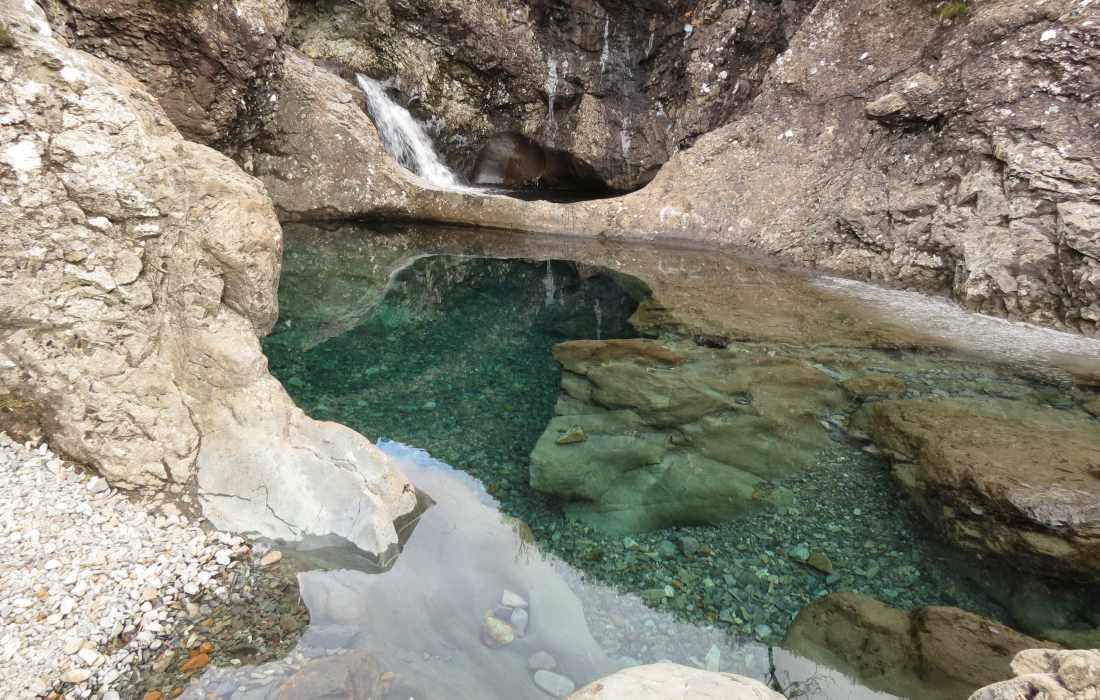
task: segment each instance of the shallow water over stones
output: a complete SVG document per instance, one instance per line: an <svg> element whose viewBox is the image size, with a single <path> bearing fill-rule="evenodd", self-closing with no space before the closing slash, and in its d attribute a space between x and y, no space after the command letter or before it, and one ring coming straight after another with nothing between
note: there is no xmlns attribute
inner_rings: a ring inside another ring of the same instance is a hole
<svg viewBox="0 0 1100 700"><path fill-rule="evenodd" d="M764 263L698 250L610 245L599 242L438 229L317 228L287 228L280 322L264 344L274 372L311 416L343 422L369 436L413 445L479 479L528 540L577 569L613 606L625 593L651 615L678 621L655 637L693 648L677 657L645 630L600 634L598 607L583 605L600 653L618 664L661 660L706 663L692 642L700 625L714 628L716 648L734 653L746 638L776 644L802 607L835 591L859 591L901 609L950 604L1046 638L1088 644L1100 625L1090 612L1096 589L1030 578L1008 570L987 541L1002 531L982 529L993 493L965 493L966 518L954 518L933 495L953 463L921 472L911 466L929 457L910 440L915 430L896 421L869 434L866 407L979 404L1011 435L1014 406L1038 414L1038 433L1065 422L1088 454L1100 381L1100 343L959 313L919 296L785 274ZM1084 463L1077 485L1083 506L1072 511L1083 560L1090 556L1092 480ZM1010 531L1034 545L1028 573L1047 574L1042 557L1052 544L1031 521ZM464 656L463 672L476 678L485 659ZM454 488L417 470L423 490ZM394 568L420 556L415 534ZM469 602L471 614L484 615L483 602ZM958 519L968 528L941 527Z"/></svg>

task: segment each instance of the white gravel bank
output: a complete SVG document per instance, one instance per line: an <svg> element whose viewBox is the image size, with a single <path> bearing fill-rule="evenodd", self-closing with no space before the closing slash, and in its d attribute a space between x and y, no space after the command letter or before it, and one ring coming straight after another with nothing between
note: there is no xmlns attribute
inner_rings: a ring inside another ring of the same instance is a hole
<svg viewBox="0 0 1100 700"><path fill-rule="evenodd" d="M174 621L196 605L190 600L204 591L207 598L224 598L235 575L236 559L249 553L241 538L219 533L208 534L182 516L174 505L156 497L131 499L56 457L46 446L21 445L0 433L0 698L35 698L55 691L67 698L117 698L111 683L118 685L138 659L157 654Z"/></svg>

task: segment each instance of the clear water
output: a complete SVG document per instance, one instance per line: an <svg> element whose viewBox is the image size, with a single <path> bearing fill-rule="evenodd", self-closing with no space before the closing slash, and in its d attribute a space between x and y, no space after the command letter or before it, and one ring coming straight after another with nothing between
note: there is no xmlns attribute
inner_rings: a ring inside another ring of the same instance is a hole
<svg viewBox="0 0 1100 700"><path fill-rule="evenodd" d="M489 697L485 669L494 663L470 631L501 587L532 589L531 579L561 581L576 599L558 630L509 651L516 664L537 647L592 650L582 659L565 663L578 683L618 666L667 659L693 665L717 649L722 669L769 678L768 646L777 644L800 607L833 591L860 591L901 609L943 603L1012 623L1005 594L990 583L1019 577L941 544L898 490L885 463L845 437L843 410L819 416L834 439L817 454L812 469L769 483L778 503L718 524L611 535L565 517L563 503L528 486L528 454L554 414L561 378L550 350L563 340L633 337L632 313L652 295L675 309L677 332L719 332L748 351L809 358L828 366L886 367L906 381L908 396L1024 396L1058 406L1067 400L1063 368L1049 366L1042 372L976 361L963 354L921 347L925 333L862 317L843 301L817 296L812 285L706 251L619 247L557 239L445 230L287 227L280 323L264 344L274 373L310 415L347 424L406 459L411 480L442 504L475 494L492 526L466 519L473 506L429 509L392 572L376 576L336 573L303 578L304 591L369 590L382 606L415 608L421 586L427 600L448 600L441 619L426 619L414 634L377 639L361 629L353 642L327 640L328 626L360 627L379 610L363 610L361 617L315 617L316 633L304 647L371 648L393 667L447 662L463 682ZM824 677L826 690L806 690L804 697L888 697L860 689L831 672L772 649L787 686ZM1049 362L1052 342L1043 331L1015 330L1016 362ZM499 697L539 697L521 664L498 678ZM1088 362L1096 344L1071 340L1055 344L1054 356ZM828 577L800 562L807 550L823 552L838 566ZM409 672L410 691L430 689L433 675L427 668ZM1050 597L1085 601L1094 593L1066 589ZM475 547L487 548L497 559L485 564ZM500 535L511 545L476 543ZM454 619L466 632L455 638Z"/></svg>

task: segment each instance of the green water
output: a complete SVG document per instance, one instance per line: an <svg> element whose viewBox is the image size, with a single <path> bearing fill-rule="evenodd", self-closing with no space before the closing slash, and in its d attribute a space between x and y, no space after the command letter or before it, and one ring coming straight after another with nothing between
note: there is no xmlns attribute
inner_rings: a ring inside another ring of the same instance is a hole
<svg viewBox="0 0 1100 700"><path fill-rule="evenodd" d="M506 513L527 523L540 547L557 555L597 581L640 595L652 608L672 612L685 621L715 623L737 636L776 643L802 606L833 591L861 591L900 609L945 603L1006 622L1010 619L995 590L975 584L1008 575L940 544L897 488L885 463L846 439L844 412L820 416L832 429L835 441L818 455L814 468L769 484L779 503L720 524L611 536L566 518L559 500L533 490L528 483L528 455L552 417L560 389L560 371L550 352L562 340L635 337L628 319L647 292L645 285L627 276L568 261L506 260L447 255L417 257L405 238L385 243L381 236L378 243L359 243L328 259L301 245L288 244L281 298L285 315L264 345L274 373L311 417L342 422L375 440L388 439L417 447L481 480ZM991 369L916 359L906 376L910 396L1035 393L1029 382ZM851 362L906 364L905 354L852 350ZM644 659L646 651L618 642L607 652ZM809 554L826 556L833 566L830 574L805 563Z"/></svg>
<svg viewBox="0 0 1100 700"><path fill-rule="evenodd" d="M520 518L544 520L556 517L556 505L527 486L526 456L552 416L559 389L559 371L551 355L552 346L565 340L635 336L627 321L638 303L611 275L600 274L582 279L575 263L467 259L442 255L419 260L396 276L379 304L357 326L304 352L297 351L293 330L282 326L264 343L273 372L312 417L346 424L374 440L387 439L423 448L436 457L477 477Z"/></svg>

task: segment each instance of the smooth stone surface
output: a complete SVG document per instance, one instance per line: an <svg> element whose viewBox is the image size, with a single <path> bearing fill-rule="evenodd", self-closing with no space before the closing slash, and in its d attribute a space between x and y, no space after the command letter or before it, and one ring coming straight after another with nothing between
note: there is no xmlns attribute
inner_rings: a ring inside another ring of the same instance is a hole
<svg viewBox="0 0 1100 700"><path fill-rule="evenodd" d="M547 670L540 669L535 671L533 675L534 681L538 687L550 695L557 698L564 698L574 691L575 685L573 681L563 675Z"/></svg>
<svg viewBox="0 0 1100 700"><path fill-rule="evenodd" d="M924 700L956 700L1006 676L1014 654L1020 650L1044 646L1044 642L1019 633L1005 626L956 608L930 607L909 611L892 608L872 598L854 593L832 593L802 609L789 629L783 643L784 648L858 678L867 687L903 697L918 697Z"/></svg>
<svg viewBox="0 0 1100 700"><path fill-rule="evenodd" d="M1100 480L1092 474L1100 459L1100 431L1094 421L1078 411L1064 411L1013 400L953 398L903 401L884 401L864 406L852 423L895 461L894 473L899 483L914 499L926 517L948 540L968 549L995 554L1040 573L1094 581L1100 579Z"/></svg>
<svg viewBox="0 0 1100 700"><path fill-rule="evenodd" d="M569 696L570 700L681 700L784 700L783 696L769 689L760 682L733 674L711 672L668 663L662 663L625 669L588 685Z"/></svg>

